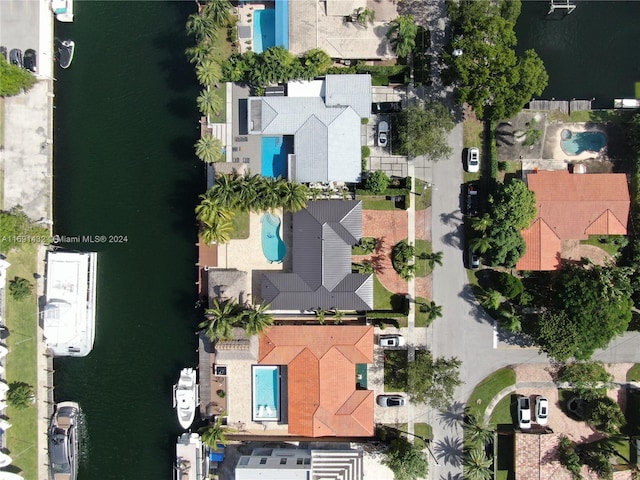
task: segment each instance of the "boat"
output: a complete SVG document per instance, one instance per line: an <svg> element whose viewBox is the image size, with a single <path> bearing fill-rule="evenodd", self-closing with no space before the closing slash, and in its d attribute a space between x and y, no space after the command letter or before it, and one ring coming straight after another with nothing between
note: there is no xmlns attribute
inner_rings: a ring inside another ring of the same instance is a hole
<svg viewBox="0 0 640 480"><path fill-rule="evenodd" d="M201 440L200 436L196 433L190 433L184 432L178 439L176 445L176 462L174 468L174 480L203 480L209 478L209 459L208 448Z"/></svg>
<svg viewBox="0 0 640 480"><path fill-rule="evenodd" d="M78 460L78 425L80 414L80 409L77 403L68 401L59 403L56 405L54 414L51 419L49 431L48 446L50 473L51 480L75 480L77 475Z"/></svg>
<svg viewBox="0 0 640 480"><path fill-rule="evenodd" d="M5 431L9 429L12 425L8 420L1 418L0 419L0 430Z"/></svg>
<svg viewBox="0 0 640 480"><path fill-rule="evenodd" d="M58 61L61 68L66 69L70 66L73 59L75 47L75 42L71 40L65 40L60 42L59 41L58 52Z"/></svg>
<svg viewBox="0 0 640 480"><path fill-rule="evenodd" d="M21 476L15 473L3 471L0 471L0 480L23 480L25 479Z"/></svg>
<svg viewBox="0 0 640 480"><path fill-rule="evenodd" d="M93 347L95 334L96 275L97 265L97 252L79 252L54 249L47 252L46 280L45 296L46 301L43 311L43 326L46 348L56 357L83 357L89 354Z"/></svg>
<svg viewBox="0 0 640 480"><path fill-rule="evenodd" d="M179 422L184 429L188 429L191 425L195 417L196 408L199 404L199 387L196 381L196 371L192 368L185 368L181 370L178 382L173 388L173 396L174 398L173 405L176 410Z"/></svg>
<svg viewBox="0 0 640 480"><path fill-rule="evenodd" d="M57 20L63 22L73 22L73 0L51 0L51 8L56 17Z"/></svg>
<svg viewBox="0 0 640 480"><path fill-rule="evenodd" d="M0 468L4 468L12 463L12 459L8 454L1 452L0 453Z"/></svg>

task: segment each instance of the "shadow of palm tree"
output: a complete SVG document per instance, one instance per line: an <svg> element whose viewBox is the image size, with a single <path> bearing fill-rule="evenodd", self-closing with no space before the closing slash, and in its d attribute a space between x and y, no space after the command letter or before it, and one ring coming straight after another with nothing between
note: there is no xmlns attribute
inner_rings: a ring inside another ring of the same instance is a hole
<svg viewBox="0 0 640 480"><path fill-rule="evenodd" d="M449 472L445 475L441 475L440 478L442 480L463 480L463 478L461 474L460 473L454 474L453 474L450 472Z"/></svg>
<svg viewBox="0 0 640 480"><path fill-rule="evenodd" d="M447 437L435 443L434 454L438 460L456 467L462 466L463 452L463 443L461 437Z"/></svg>
<svg viewBox="0 0 640 480"><path fill-rule="evenodd" d="M437 414L440 418L440 422L447 427L452 428L457 426L461 424L464 418L465 414L465 404L462 402L455 402L446 410Z"/></svg>

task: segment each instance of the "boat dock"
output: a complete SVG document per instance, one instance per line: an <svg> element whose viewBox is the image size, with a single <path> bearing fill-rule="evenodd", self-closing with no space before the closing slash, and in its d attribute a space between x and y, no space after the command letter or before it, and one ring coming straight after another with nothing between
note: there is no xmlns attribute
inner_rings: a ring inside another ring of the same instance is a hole
<svg viewBox="0 0 640 480"><path fill-rule="evenodd" d="M559 111L565 114L569 115L573 112L578 111L587 111L592 109L591 106L594 99L588 100L580 100L572 99L571 101L550 99L551 100L530 100L528 108L529 110L542 111Z"/></svg>

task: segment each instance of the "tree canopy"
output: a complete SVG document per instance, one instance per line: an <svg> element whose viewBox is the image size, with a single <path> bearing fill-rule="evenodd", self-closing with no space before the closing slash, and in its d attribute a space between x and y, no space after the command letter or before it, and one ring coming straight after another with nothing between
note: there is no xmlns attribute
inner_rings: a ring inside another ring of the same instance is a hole
<svg viewBox="0 0 640 480"><path fill-rule="evenodd" d="M27 91L33 87L37 81L36 77L32 73L27 70L8 63L4 56L0 56L0 97L14 96L19 94L23 91Z"/></svg>
<svg viewBox="0 0 640 480"><path fill-rule="evenodd" d="M397 140L394 150L401 155L417 156L426 155L432 160L444 159L451 154L451 149L448 143L448 133L454 128L454 122L451 113L444 105L434 102L426 102L421 105L412 106L401 111L397 118L396 128Z"/></svg>
<svg viewBox="0 0 640 480"><path fill-rule="evenodd" d="M434 359L429 351L417 351L415 361L408 363L407 372L407 392L412 403L425 403L439 410L446 409L453 401L454 392L456 387L461 385L459 370L462 362L455 357L447 358L442 357Z"/></svg>
<svg viewBox="0 0 640 480"><path fill-rule="evenodd" d="M573 390L583 399L589 400L606 395L606 390L613 380L613 376L606 370L601 362L576 362L563 365L558 372L558 380L574 384Z"/></svg>
<svg viewBox="0 0 640 480"><path fill-rule="evenodd" d="M479 118L494 120L511 117L522 109L533 96L542 94L548 82L548 77L543 63L534 50L527 50L521 57L517 56L514 49L517 42L514 29L520 10L520 0L462 0L458 2L447 2L449 15L452 21L456 35L450 47L442 56L447 68L444 75L458 86L457 91L459 100L470 104Z"/></svg>
<svg viewBox="0 0 640 480"><path fill-rule="evenodd" d="M50 238L47 228L32 221L24 212L20 206L16 206L8 211L0 211L0 253L6 253L15 248L19 248L27 242L27 239L39 238L43 243L47 243Z"/></svg>
<svg viewBox="0 0 640 480"><path fill-rule="evenodd" d="M390 21L387 36L395 52L398 57L405 58L410 55L415 46L415 39L418 32L418 26L413 15L402 15Z"/></svg>
<svg viewBox="0 0 640 480"><path fill-rule="evenodd" d="M410 442L405 438L401 437L391 441L388 449L386 453L386 457L383 461L393 472L396 480L413 480L426 477L428 472L428 464L424 454L418 446Z"/></svg>

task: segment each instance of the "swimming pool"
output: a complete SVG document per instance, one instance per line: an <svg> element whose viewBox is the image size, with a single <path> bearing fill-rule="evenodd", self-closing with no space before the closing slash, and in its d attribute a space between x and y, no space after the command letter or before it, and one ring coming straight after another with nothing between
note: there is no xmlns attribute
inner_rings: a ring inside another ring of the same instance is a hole
<svg viewBox="0 0 640 480"><path fill-rule="evenodd" d="M260 9L254 11L253 44L253 50L257 53L261 53L265 50L276 45L276 20L275 9Z"/></svg>
<svg viewBox="0 0 640 480"><path fill-rule="evenodd" d="M568 155L578 155L586 151L596 153L606 146L607 142L606 136L604 133L595 131L581 132L573 132L567 129L561 130L561 149Z"/></svg>
<svg viewBox="0 0 640 480"><path fill-rule="evenodd" d="M252 386L253 394L252 417L253 421L279 421L280 415L280 378L278 366L274 366L252 365L252 374L253 382Z"/></svg>
<svg viewBox="0 0 640 480"><path fill-rule="evenodd" d="M261 218L262 229L261 234L261 240L263 253L266 259L271 262L282 262L286 254L286 246L280 236L280 229L281 221L279 217L268 213Z"/></svg>
<svg viewBox="0 0 640 480"><path fill-rule="evenodd" d="M293 144L292 137L286 136L284 137L263 137L261 141L262 155L261 175L264 177L278 177L287 178L288 168L288 154L293 152Z"/></svg>

